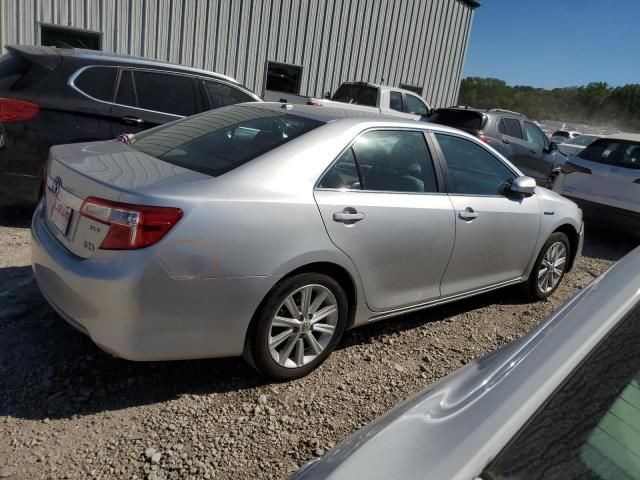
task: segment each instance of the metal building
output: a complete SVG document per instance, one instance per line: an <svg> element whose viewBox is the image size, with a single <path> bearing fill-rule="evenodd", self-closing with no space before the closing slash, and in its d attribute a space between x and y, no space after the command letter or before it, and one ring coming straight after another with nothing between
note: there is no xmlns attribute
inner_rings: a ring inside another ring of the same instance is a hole
<svg viewBox="0 0 640 480"><path fill-rule="evenodd" d="M342 81L359 80L404 87L418 92L433 106L449 105L456 101L476 0L0 0L0 47L10 44L81 45L92 48L158 59L211 70L231 76L264 97L268 90L314 96L334 91Z"/></svg>

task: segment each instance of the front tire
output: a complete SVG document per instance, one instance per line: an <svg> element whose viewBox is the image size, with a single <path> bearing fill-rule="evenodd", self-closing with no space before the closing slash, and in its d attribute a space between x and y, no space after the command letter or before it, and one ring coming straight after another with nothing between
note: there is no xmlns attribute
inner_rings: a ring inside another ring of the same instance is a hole
<svg viewBox="0 0 640 480"><path fill-rule="evenodd" d="M560 284L565 274L569 264L571 251L570 243L567 236L561 232L555 232L548 239L543 246L537 259L533 269L525 285L525 289L528 296L533 300L540 300L548 297L553 294Z"/></svg>
<svg viewBox="0 0 640 480"><path fill-rule="evenodd" d="M260 306L248 335L245 350L245 357L252 366L265 375L279 381L287 381L303 377L319 366L336 347L346 327L348 315L348 300L342 287L332 278L324 274L310 273L303 273L284 280L271 291Z"/></svg>

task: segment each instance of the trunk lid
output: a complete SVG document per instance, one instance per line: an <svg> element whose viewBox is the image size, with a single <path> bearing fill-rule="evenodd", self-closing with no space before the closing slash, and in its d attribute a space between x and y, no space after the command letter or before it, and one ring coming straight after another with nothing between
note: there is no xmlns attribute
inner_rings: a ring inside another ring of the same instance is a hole
<svg viewBox="0 0 640 480"><path fill-rule="evenodd" d="M84 199L91 196L109 200L162 206L168 199L163 200L161 192L169 192L178 185L211 179L210 176L165 162L133 149L119 141L102 142L56 146L51 148L47 168L45 195L45 206L46 224L59 241L72 253L83 258L90 258L99 247L107 233L107 226L79 214Z"/></svg>

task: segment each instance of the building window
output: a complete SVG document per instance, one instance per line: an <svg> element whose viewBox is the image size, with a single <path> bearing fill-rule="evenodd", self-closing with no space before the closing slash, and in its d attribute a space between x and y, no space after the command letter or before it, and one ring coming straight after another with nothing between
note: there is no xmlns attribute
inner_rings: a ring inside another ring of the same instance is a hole
<svg viewBox="0 0 640 480"><path fill-rule="evenodd" d="M294 65L279 63L270 61L267 65L267 69L266 90L270 90L295 94L299 94L300 90L302 74L302 67Z"/></svg>
<svg viewBox="0 0 640 480"><path fill-rule="evenodd" d="M424 88L401 83L399 87L400 88L406 90L411 91L419 95L420 96L422 96L422 92Z"/></svg>
<svg viewBox="0 0 640 480"><path fill-rule="evenodd" d="M62 48L79 48L95 50L101 50L101 33L92 31L49 25L40 25L40 41L41 45Z"/></svg>

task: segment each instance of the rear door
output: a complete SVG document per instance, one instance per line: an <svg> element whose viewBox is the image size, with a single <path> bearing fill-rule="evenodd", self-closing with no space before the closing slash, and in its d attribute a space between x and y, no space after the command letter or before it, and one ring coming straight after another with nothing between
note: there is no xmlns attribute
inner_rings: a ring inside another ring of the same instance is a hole
<svg viewBox="0 0 640 480"><path fill-rule="evenodd" d="M610 167L608 182L612 188L607 194L605 199L610 205L630 211L640 212L640 143L628 142L624 148L624 155L617 157Z"/></svg>
<svg viewBox="0 0 640 480"><path fill-rule="evenodd" d="M112 107L112 133L114 137L122 133L133 133L175 120L196 113L200 110L200 98L193 78L187 75L177 74L166 72L135 69L122 69L118 82L115 99L115 103Z"/></svg>
<svg viewBox="0 0 640 480"><path fill-rule="evenodd" d="M410 130L370 130L358 136L350 147L345 150L319 182L315 192L315 198L332 242L352 259L361 277L368 306L375 311L383 311L425 302L440 297L440 283L453 248L454 236L454 214L451 202L441 188L442 179L435 167L423 132Z"/></svg>
<svg viewBox="0 0 640 480"><path fill-rule="evenodd" d="M435 137L447 168L447 190L454 207L456 236L454 249L442 281L441 292L442 296L455 294L517 280L523 275L533 256L540 228L540 208L536 194L529 197L508 197L503 192L504 185L513 180L517 175L499 159L481 145L466 138L450 134L436 133Z"/></svg>

